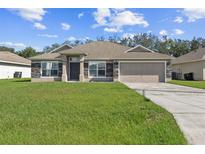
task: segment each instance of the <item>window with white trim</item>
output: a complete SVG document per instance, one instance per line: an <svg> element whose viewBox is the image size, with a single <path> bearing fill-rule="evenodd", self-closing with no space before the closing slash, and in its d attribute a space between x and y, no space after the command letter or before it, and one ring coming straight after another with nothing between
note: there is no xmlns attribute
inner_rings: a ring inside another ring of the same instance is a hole
<svg viewBox="0 0 205 154"><path fill-rule="evenodd" d="M89 77L105 77L106 75L106 62L104 61L90 61L89 64Z"/></svg>
<svg viewBox="0 0 205 154"><path fill-rule="evenodd" d="M43 61L41 64L42 68L41 66L42 70L42 75L40 76L45 77L53 77L58 76L59 72L59 65L58 61Z"/></svg>

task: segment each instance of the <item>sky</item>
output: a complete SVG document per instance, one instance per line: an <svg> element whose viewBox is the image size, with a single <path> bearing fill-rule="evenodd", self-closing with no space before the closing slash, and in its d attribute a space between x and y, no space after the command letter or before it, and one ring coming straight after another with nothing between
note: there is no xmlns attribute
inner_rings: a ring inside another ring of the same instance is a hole
<svg viewBox="0 0 205 154"><path fill-rule="evenodd" d="M142 33L151 33L160 37L166 35L171 38L190 39L194 37L205 37L205 9L159 9L155 8L151 9L140 9L136 8L130 9L120 8L110 9L106 8L92 9L85 8L77 9L39 9L27 9L0 9L0 44L8 47L12 47L18 50L24 49L26 47L30 46L34 48L38 51L40 51L46 46L56 43L62 43L67 40L72 41L77 39L81 40L90 39L94 40L98 37L102 36L106 37L110 36L131 37L135 34Z"/></svg>

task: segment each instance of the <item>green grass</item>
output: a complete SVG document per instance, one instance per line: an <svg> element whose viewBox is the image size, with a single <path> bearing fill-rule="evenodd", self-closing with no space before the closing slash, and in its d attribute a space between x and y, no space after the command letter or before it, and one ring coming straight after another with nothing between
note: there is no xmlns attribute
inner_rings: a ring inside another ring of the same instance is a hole
<svg viewBox="0 0 205 154"><path fill-rule="evenodd" d="M23 80L0 80L0 144L187 144L187 142L177 125L172 115L160 107L145 99L134 91L119 83L65 83L61 82L49 83L32 83L27 79Z"/></svg>
<svg viewBox="0 0 205 154"><path fill-rule="evenodd" d="M205 81L194 81L180 80L172 80L170 81L169 82L169 83L174 84L186 86L191 87L203 89L205 89Z"/></svg>

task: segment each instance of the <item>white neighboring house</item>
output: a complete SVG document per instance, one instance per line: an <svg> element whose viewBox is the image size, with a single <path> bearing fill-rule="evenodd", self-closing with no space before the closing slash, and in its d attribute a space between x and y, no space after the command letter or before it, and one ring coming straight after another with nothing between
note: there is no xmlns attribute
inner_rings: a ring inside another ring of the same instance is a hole
<svg viewBox="0 0 205 154"><path fill-rule="evenodd" d="M30 78L31 76L31 61L27 59L10 52L6 51L0 51L0 79L9 79L14 78L14 73L17 72L22 72L22 78Z"/></svg>

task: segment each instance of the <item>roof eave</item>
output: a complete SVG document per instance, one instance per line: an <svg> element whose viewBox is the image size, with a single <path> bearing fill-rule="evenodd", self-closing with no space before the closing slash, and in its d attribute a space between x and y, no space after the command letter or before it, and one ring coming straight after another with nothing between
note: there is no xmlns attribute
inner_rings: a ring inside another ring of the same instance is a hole
<svg viewBox="0 0 205 154"><path fill-rule="evenodd" d="M54 49L47 53L52 53L61 48L65 46L67 46L71 48L72 50L73 47L67 44L63 44L65 45L62 45Z"/></svg>
<svg viewBox="0 0 205 154"><path fill-rule="evenodd" d="M22 63L16 62L6 61L0 60L0 62L5 63L12 64L23 65L30 66L32 64Z"/></svg>

